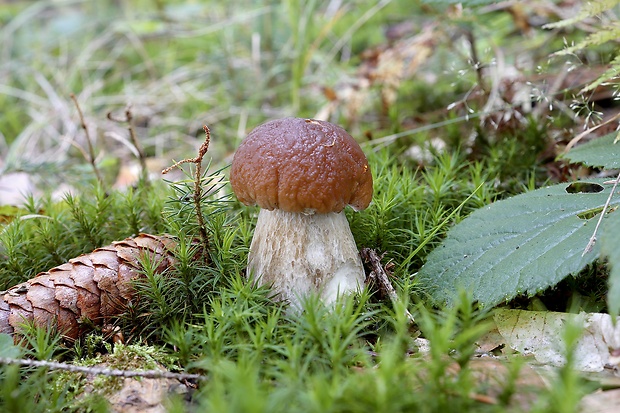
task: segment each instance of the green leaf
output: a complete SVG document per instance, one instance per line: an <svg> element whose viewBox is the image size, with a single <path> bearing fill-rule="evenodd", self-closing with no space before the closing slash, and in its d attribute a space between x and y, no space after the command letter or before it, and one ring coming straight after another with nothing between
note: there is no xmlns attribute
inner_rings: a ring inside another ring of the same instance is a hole
<svg viewBox="0 0 620 413"><path fill-rule="evenodd" d="M14 338L8 334L0 333L0 357L7 358L20 358L22 354L22 349L14 344Z"/></svg>
<svg viewBox="0 0 620 413"><path fill-rule="evenodd" d="M494 203L476 211L452 229L443 243L429 254L427 262L421 269L417 277L418 284L434 301L451 305L455 303L461 290L468 291L482 306L493 306L522 294L532 295L556 284L567 276L578 272L600 255L598 242L590 252L581 256L594 230L598 216L608 197L612 185L604 184L604 179L588 180L589 186L565 183L536 190ZM609 207L620 204L620 197L613 197ZM611 208L609 214L615 214L615 208Z"/></svg>
<svg viewBox="0 0 620 413"><path fill-rule="evenodd" d="M601 225L602 229L602 233L600 239L601 253L607 257L611 269L608 280L609 288L607 296L608 312L613 316L620 314L620 248L618 248L620 229L620 213L614 213L608 215L603 221ZM619 196L616 192L615 196Z"/></svg>
<svg viewBox="0 0 620 413"><path fill-rule="evenodd" d="M0 205L0 224L6 224L10 222L27 212L25 209L16 206L8 205Z"/></svg>
<svg viewBox="0 0 620 413"><path fill-rule="evenodd" d="M603 167L609 169L616 169L620 168L620 143L614 143L618 136L617 132L593 140L582 145L575 147L562 157L576 163L581 163L593 167Z"/></svg>

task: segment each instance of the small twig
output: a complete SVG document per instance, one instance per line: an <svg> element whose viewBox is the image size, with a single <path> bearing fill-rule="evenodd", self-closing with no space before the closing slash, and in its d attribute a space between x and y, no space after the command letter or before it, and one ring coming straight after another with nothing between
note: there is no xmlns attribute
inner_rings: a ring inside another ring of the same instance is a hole
<svg viewBox="0 0 620 413"><path fill-rule="evenodd" d="M88 152L81 150L82 154L84 155L91 165L93 169L97 179L100 184L103 185L103 180L100 172L96 164L96 158L89 131L85 121L85 119L77 98L74 93L71 93L70 96L76 107L80 121L80 125L84 131L88 147Z"/></svg>
<svg viewBox="0 0 620 413"><path fill-rule="evenodd" d="M473 400L484 404L492 405L496 405L499 403L498 399L492 396L476 393L472 393L468 396Z"/></svg>
<svg viewBox="0 0 620 413"><path fill-rule="evenodd" d="M487 91L486 86L484 79L484 75L482 65L478 57L476 42L472 29L467 29L464 33L466 38L469 43L472 62L476 71L477 78L478 84L483 91Z"/></svg>
<svg viewBox="0 0 620 413"><path fill-rule="evenodd" d="M605 215L610 203L614 193L620 180L620 172L615 180L614 179L614 184L609 195L601 213L592 235L582 254L582 257L591 251L595 244L597 239L596 235L598 231L603 218Z"/></svg>
<svg viewBox="0 0 620 413"><path fill-rule="evenodd" d="M360 253L365 262L370 263L371 271L368 277L375 281L380 291L387 295L394 304L398 303L399 298L387 275L385 270L381 264L381 259L373 249L363 247ZM415 320L411 313L405 308L405 315L409 321L410 324L414 324Z"/></svg>
<svg viewBox="0 0 620 413"><path fill-rule="evenodd" d="M143 182L147 185L149 184L148 173L146 162L146 156L136 136L134 127L133 126L133 115L131 111L131 106L127 105L125 112L125 119L119 119L113 116L112 111L107 114L108 119L119 123L123 122L127 122L128 126L128 130L131 141L138 154L138 158L140 165L141 169L141 173Z"/></svg>
<svg viewBox="0 0 620 413"><path fill-rule="evenodd" d="M122 370L103 367L94 367L80 366L57 362L25 359L17 359L4 357L0 357L0 364L9 365L18 365L32 367L46 367L53 370L60 370L79 373L108 376L129 378L134 377L151 378L156 379L160 378L184 380L203 380L208 377L199 374L179 373L175 373L167 371L157 370L147 370L143 371L131 370Z"/></svg>
<svg viewBox="0 0 620 413"><path fill-rule="evenodd" d="M198 157L192 158L188 158L177 162L171 166L162 170L162 174L165 174L185 163L194 163L196 168L195 174L193 199L195 206L197 219L199 226L199 231L204 250L205 258L208 263L209 245L208 234L207 234L205 222L202 212L201 206L202 190L201 184L202 178L202 161L205 154L207 153L210 141L210 130L205 124L203 127L205 134L205 140L199 149Z"/></svg>

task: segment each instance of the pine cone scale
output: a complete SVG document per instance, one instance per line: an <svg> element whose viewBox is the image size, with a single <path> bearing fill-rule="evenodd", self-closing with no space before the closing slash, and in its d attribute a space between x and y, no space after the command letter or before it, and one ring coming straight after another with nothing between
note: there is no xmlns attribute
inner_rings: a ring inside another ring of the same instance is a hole
<svg viewBox="0 0 620 413"><path fill-rule="evenodd" d="M58 302L61 308L72 312L73 314L80 315L80 311L77 306L78 298L78 291L74 288L61 284L56 284L55 294L55 298Z"/></svg>

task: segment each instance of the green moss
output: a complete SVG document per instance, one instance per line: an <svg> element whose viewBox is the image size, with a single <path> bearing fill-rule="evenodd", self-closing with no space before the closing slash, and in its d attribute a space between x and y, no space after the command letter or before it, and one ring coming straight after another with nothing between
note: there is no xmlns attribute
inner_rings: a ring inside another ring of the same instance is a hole
<svg viewBox="0 0 620 413"><path fill-rule="evenodd" d="M563 37L534 28L532 36L514 35L516 19L502 10L476 15L476 8L449 11L444 5L412 4L409 0L347 2L335 15L327 11L334 2L313 1L280 3L271 1L195 2L137 0L126 4L110 1L80 3L73 8L44 3L25 10L21 5L0 12L0 21L18 21L1 29L6 38L5 86L0 97L0 150L7 149L1 168L26 171L51 188L68 181L75 190L61 200L31 197L0 226L0 290L96 248L139 233L170 234L178 239L176 266L159 275L150 261L142 260L144 277L135 283L138 297L114 323L124 334L127 345L111 345L97 330L68 349L55 334L35 329L28 333L31 357L91 365L104 362L119 368L153 368L157 362L172 370L199 372L208 377L187 402L175 400L170 411L427 411L511 411L518 363L511 364L512 379L503 384L501 400L495 405L482 404L470 396L489 387L475 379L468 363L473 343L487 328L486 318L464 299L460 307L447 311L427 308L415 285L415 274L452 225L491 202L542 185L550 178L541 156L558 132L573 126L573 117L550 112L551 119L533 118L496 127L481 121L489 90L483 92L461 33L472 31L483 66L493 63L501 49L507 66L518 65L512 58L529 52L547 73L554 69L547 56ZM271 298L269 289L255 287L245 277L245 264L258 209L244 207L231 196L224 167L246 131L269 118L294 115L313 116L329 106L330 121L347 122L358 139L369 138L365 145L375 182L374 200L366 211L345 210L358 246L375 249L388 269L401 301L392 304L374 290L345 299L331 311L309 296L305 313L294 315ZM192 194L191 170L186 180L137 186L124 192L109 189L119 167L132 159L110 136L123 137L127 126L108 122L106 112L121 112L128 103L133 105L138 136L148 156L181 159L194 153L205 122L212 128L212 168L203 181L207 192L202 204L210 250L201 252ZM369 48L390 46L384 31L398 23L410 26L405 36L415 36L434 17L442 21L431 55L411 78L399 80L396 101L387 108L380 99L380 84L371 85L362 109L349 117L346 96L331 102L323 87L342 92L364 86L359 62L373 63L360 53ZM86 382L82 375L11 366L0 366L0 411L106 411L104 394L120 381L100 376L90 384L98 390L80 398ZM78 148L67 143L85 144L68 94L77 94L94 137L99 166L108 166L103 186L93 186L92 169ZM564 286L593 309L600 300L600 283L593 282L595 289L572 285ZM581 383L565 372L556 391L542 398L551 401L568 391L578 393ZM411 149L439 138L447 146L422 159L413 159ZM432 339L430 355L416 353L413 338L419 335ZM403 315L407 307L419 323L412 327ZM565 35L579 40L584 35L575 29ZM485 87L504 87L485 77ZM461 371L455 375L449 367L456 363ZM595 268L591 275L593 280L602 273Z"/></svg>

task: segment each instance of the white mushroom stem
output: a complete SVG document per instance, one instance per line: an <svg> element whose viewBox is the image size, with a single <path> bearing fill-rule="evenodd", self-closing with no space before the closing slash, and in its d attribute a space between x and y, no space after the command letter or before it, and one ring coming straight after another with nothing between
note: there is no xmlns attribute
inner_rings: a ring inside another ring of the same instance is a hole
<svg viewBox="0 0 620 413"><path fill-rule="evenodd" d="M344 213L312 214L294 213L277 210L272 211L261 209L250 248L248 260L248 273L256 278L259 283L270 285L280 298L291 302L294 308L300 309L303 297L311 293L318 293L324 303L332 303L339 294L344 294L359 290L364 285L365 275L361 259Z"/></svg>

